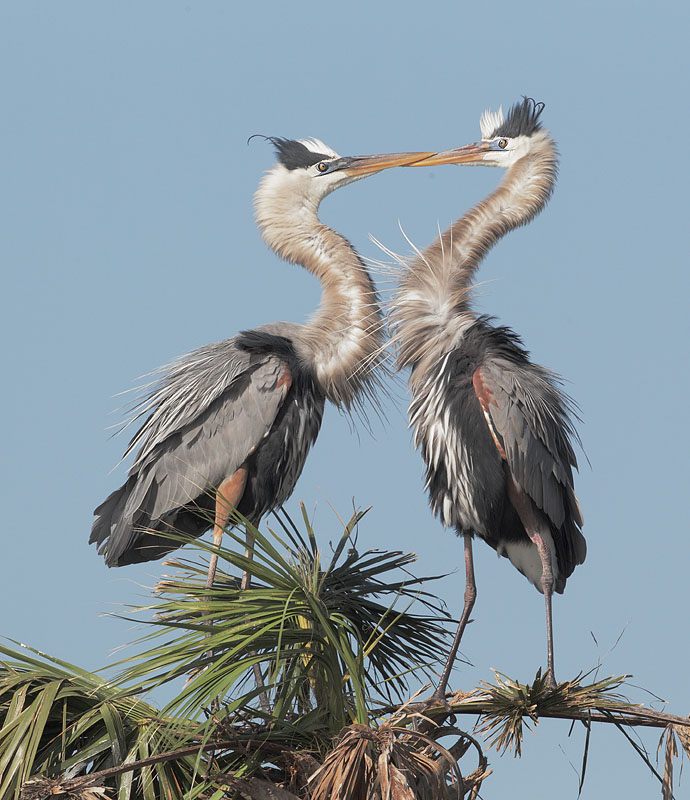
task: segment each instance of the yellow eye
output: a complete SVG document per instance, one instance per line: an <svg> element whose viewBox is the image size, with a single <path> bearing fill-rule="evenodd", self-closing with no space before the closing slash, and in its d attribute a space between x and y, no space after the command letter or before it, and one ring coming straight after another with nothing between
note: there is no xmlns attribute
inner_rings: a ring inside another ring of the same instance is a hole
<svg viewBox="0 0 690 800"><path fill-rule="evenodd" d="M327 171L328 167L327 163L322 162L317 165L317 167L318 171L323 173L323 172Z"/></svg>
<svg viewBox="0 0 690 800"><path fill-rule="evenodd" d="M507 139L503 138L498 141L498 145L501 149L505 149L508 143Z"/></svg>

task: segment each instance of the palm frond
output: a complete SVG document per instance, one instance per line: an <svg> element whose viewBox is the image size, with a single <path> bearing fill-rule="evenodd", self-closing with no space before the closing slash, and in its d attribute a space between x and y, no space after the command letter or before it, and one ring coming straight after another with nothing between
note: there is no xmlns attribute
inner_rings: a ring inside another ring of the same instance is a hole
<svg viewBox="0 0 690 800"><path fill-rule="evenodd" d="M186 684L164 711L185 716L220 702L226 715L244 712L261 719L266 716L257 706L258 691L251 686L254 664L261 665L272 710L271 718L289 727L293 718L310 715L314 730L321 729L327 739L352 722L368 723L374 697L389 703L399 701L412 668L424 671L445 657L445 623L450 617L421 585L434 578L415 578L407 571L415 556L401 552L357 551L352 542L363 513L358 512L346 523L329 559L324 559L311 523L303 509L304 532L289 521L279 532L250 530L256 539L251 560L243 554L244 536L228 530L229 545L216 549L202 541L188 544L185 552L219 553L215 585L205 588L206 565L178 557L167 563L178 572L167 576L157 587L158 602L130 610L148 615L144 622L153 629L140 638L141 651L119 663L123 670L117 680L151 688L185 676ZM241 591L237 575L246 569L253 576L251 588ZM417 602L423 613L410 609Z"/></svg>
<svg viewBox="0 0 690 800"><path fill-rule="evenodd" d="M539 670L532 684L522 684L495 671L496 684L480 682L480 691L485 697L482 723L478 730L487 736L490 742L501 754L510 748L516 757L520 756L525 727L529 728L530 722L536 725L540 716L566 715L575 711L585 712L593 710L616 709L624 698L615 692L626 676L608 678L591 684L582 684L583 675L578 675L572 680L561 682L554 688L550 687L547 674Z"/></svg>
<svg viewBox="0 0 690 800"><path fill-rule="evenodd" d="M500 752L521 756L525 732L547 717L579 720L587 727L580 788L584 782L591 725L598 722L617 725L661 783L663 796L672 800L674 760L690 750L690 720L631 704L616 692L626 676L586 683L589 673L551 687L540 671L529 685L495 672L495 681L448 697L448 705L403 700L408 675L424 673L446 657L446 624L451 621L424 583L435 578L417 578L409 573L412 554L356 549L362 512L353 513L329 551L323 548L304 507L299 527L285 515L276 530L250 530L255 540L251 559L244 555L244 533L229 530L223 547L188 541L184 552L169 562L173 572L157 586L152 604L129 609L146 626L137 653L115 665L121 672L111 680L20 645L0 645L0 798L10 800L221 800L229 795L257 800L358 800L364 796L372 800L475 800L490 770L483 749L473 735L443 721L454 715L479 715L475 730ZM662 728L663 769L654 767L652 756L626 732L636 724ZM142 699L147 691L176 680L182 685L162 712ZM199 556L220 556L215 585L206 588L207 566ZM459 761L476 753L477 761L467 776L461 773ZM245 569L252 577L251 588L241 591L239 576ZM254 666L259 666L265 686L254 685ZM259 700L263 691L270 704L266 709Z"/></svg>
<svg viewBox="0 0 690 800"><path fill-rule="evenodd" d="M40 790L40 781L59 780L66 771L74 782L74 796L99 796L99 785L80 784L78 778L138 757L141 752L153 753L170 748L171 744L180 740L180 721L174 736L171 732L171 720L162 717L156 709L139 698L137 688L121 689L98 675L23 646L0 646L0 798L19 798L22 787L32 778L35 793ZM158 796L189 784L194 771L195 758L189 757L176 762L157 765L138 781L133 781L131 774L109 782L109 787L116 790L121 800Z"/></svg>
<svg viewBox="0 0 690 800"><path fill-rule="evenodd" d="M476 795L483 779L490 774L481 747L479 767L467 778L463 778L457 761L469 748L471 737L456 728L439 728L432 734L426 734L412 728L396 726L394 717L373 728L362 725L350 725L343 731L334 747L310 778L310 800L358 800L363 797L371 797L380 800L451 800ZM449 749L440 744L437 739L453 735L456 742Z"/></svg>

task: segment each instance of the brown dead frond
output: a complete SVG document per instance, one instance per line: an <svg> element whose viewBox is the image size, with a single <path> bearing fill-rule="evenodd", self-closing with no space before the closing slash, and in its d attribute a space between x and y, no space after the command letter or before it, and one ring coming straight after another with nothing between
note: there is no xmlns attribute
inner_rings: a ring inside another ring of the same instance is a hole
<svg viewBox="0 0 690 800"><path fill-rule="evenodd" d="M662 780L662 796L663 800L673 800L673 767L674 759L678 756L678 752L674 730L674 726L669 725L664 732L659 743L660 748L665 736L666 740L666 744L664 756L664 768Z"/></svg>
<svg viewBox="0 0 690 800"><path fill-rule="evenodd" d="M530 728L530 722L536 726L540 716L568 716L574 713L585 713L597 710L615 710L622 702L622 698L613 692L627 676L613 677L587 685L582 684L582 675L559 684L554 689L549 686L547 674L542 675L539 670L532 685L523 685L495 671L496 684L482 682L480 692L482 709L483 721L478 729L501 754L510 749L516 757L520 756L525 727ZM629 709L630 705L626 703L625 707Z"/></svg>
<svg viewBox="0 0 690 800"><path fill-rule="evenodd" d="M228 777L227 781L223 782L226 787L236 792L239 796L248 800L300 800L297 796L289 791L271 782L257 778L243 779L232 777Z"/></svg>
<svg viewBox="0 0 690 800"><path fill-rule="evenodd" d="M110 796L104 786L94 785L94 781L88 776L82 776L77 778L67 779L61 777L55 778L40 778L31 780L25 783L22 789L21 800L72 800L107 800Z"/></svg>
<svg viewBox="0 0 690 800"><path fill-rule="evenodd" d="M673 725L673 728L680 742L684 752L687 757L690 758L690 731L687 727L683 727L679 725Z"/></svg>
<svg viewBox="0 0 690 800"><path fill-rule="evenodd" d="M310 778L312 800L357 800L366 796L365 787L369 785L372 766L372 760L368 752L371 748L370 744L375 741L376 731L360 724L354 724L344 729L335 747L326 757L322 766Z"/></svg>
<svg viewBox="0 0 690 800"><path fill-rule="evenodd" d="M431 734L423 733L412 728L396 726L389 721L375 729L362 725L352 725L345 729L334 749L327 756L322 767L309 778L311 800L359 800L365 797L377 800L460 800L464 797L475 798L482 781L489 773L486 760L479 744L467 734L455 728L440 728ZM463 778L457 761L473 744L479 752L479 767L467 778ZM453 735L457 741L447 749L436 739Z"/></svg>
<svg viewBox="0 0 690 800"><path fill-rule="evenodd" d="M492 770L488 769L488 760L479 742L467 732L452 726L440 726L430 733L435 742L450 735L457 740L448 748L448 752L457 764L471 746L476 750L478 758L478 767L466 776L462 776L462 785L464 796L470 800L474 800L477 796L483 780L491 774ZM448 760L443 757L448 765Z"/></svg>

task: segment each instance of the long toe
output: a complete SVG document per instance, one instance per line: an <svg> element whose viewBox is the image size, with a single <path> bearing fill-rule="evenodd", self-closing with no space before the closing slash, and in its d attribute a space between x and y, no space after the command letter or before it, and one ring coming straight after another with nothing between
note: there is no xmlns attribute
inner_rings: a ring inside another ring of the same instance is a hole
<svg viewBox="0 0 690 800"><path fill-rule="evenodd" d="M451 708L450 704L447 699L445 692L439 686L435 691L424 703L425 709L427 709L438 706L443 707L446 711L450 712Z"/></svg>

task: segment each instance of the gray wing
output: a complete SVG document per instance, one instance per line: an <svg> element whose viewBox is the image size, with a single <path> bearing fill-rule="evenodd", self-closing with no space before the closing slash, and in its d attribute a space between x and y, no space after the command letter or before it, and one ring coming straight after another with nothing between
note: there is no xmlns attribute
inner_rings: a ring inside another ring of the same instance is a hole
<svg viewBox="0 0 690 800"><path fill-rule="evenodd" d="M291 384L291 374L286 358L270 353L257 353L238 348L236 338L201 348L174 363L148 397L137 407L137 415L150 414L129 445L128 451L140 447L126 484L97 509L90 541L107 542L102 549L109 564L125 563L122 556L135 547L142 537L138 528L154 527L177 510L193 501L232 475L258 446L270 430Z"/></svg>
<svg viewBox="0 0 690 800"><path fill-rule="evenodd" d="M183 429L209 408L213 402L267 360L266 354L253 352L238 346L239 336L227 340L203 346L183 356L158 370L161 378L140 389L150 391L134 408L131 416L121 430L124 430L144 417L148 417L129 443L123 459L139 447L138 452L130 472L146 463L153 451L171 435Z"/></svg>
<svg viewBox="0 0 690 800"><path fill-rule="evenodd" d="M567 576L585 558L586 546L580 531L583 521L573 485L573 468L578 467L570 439L577 437L570 420L570 404L566 396L557 388L555 375L533 364L526 368L502 358L488 358L473 374L473 383L494 440L515 481L548 518L556 532L560 532L556 544Z"/></svg>

